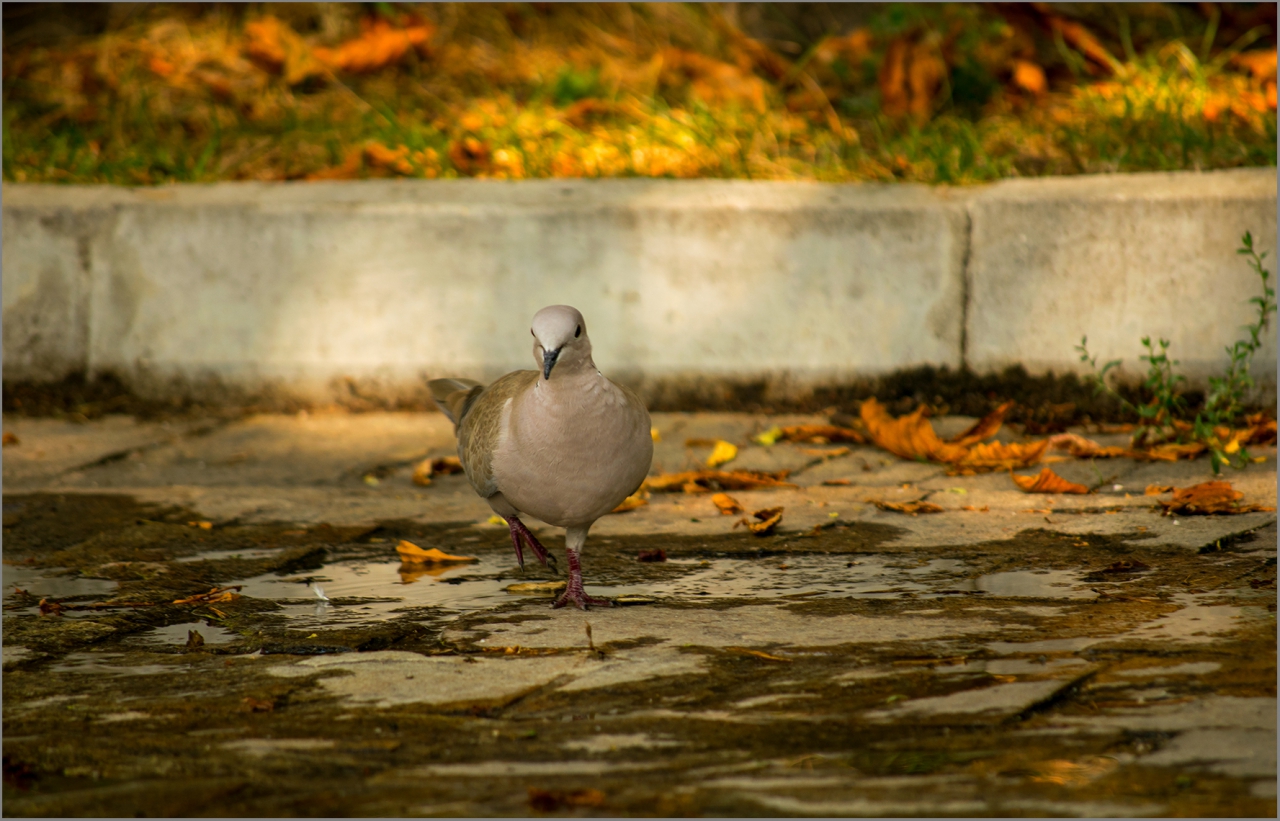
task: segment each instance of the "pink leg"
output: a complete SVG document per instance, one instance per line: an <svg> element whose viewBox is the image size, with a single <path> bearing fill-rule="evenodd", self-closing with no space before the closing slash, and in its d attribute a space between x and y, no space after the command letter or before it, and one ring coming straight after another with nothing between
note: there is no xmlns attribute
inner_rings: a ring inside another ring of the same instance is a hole
<svg viewBox="0 0 1280 821"><path fill-rule="evenodd" d="M608 607L612 606L612 602L606 599L588 596L584 589L578 552L570 547L566 547L569 565L569 577L566 589L554 603L553 608L560 608L572 603L580 609L587 610L589 605Z"/></svg>
<svg viewBox="0 0 1280 821"><path fill-rule="evenodd" d="M528 546L540 563L545 567L549 560L555 565L555 560L540 543L528 528L521 522L517 516L509 516L508 523L512 542L515 549L517 560L522 570L524 565L523 560L522 544Z"/></svg>

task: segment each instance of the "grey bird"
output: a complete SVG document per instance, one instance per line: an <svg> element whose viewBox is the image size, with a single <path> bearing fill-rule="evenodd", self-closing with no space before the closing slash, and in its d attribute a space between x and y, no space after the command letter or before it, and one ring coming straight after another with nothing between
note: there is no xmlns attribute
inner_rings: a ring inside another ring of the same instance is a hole
<svg viewBox="0 0 1280 821"><path fill-rule="evenodd" d="M428 384L434 400L455 425L459 457L471 485L508 524L517 560L523 568L523 546L527 546L545 567L549 553L519 518L524 514L564 529L569 572L567 587L553 606L610 606L609 600L588 596L584 591L579 557L591 526L639 488L650 469L653 450L650 415L637 395L603 376L595 365L586 325L581 313L570 306L556 305L539 310L532 320L533 354L539 369L511 372L486 387L472 380L449 378L431 380Z"/></svg>

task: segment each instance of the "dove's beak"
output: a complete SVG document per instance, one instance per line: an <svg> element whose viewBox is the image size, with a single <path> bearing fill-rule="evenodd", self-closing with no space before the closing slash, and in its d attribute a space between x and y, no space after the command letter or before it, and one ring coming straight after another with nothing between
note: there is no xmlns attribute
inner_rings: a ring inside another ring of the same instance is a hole
<svg viewBox="0 0 1280 821"><path fill-rule="evenodd" d="M544 351L543 358L543 372L544 380L549 380L550 373L556 362L560 353L560 348L559 349Z"/></svg>

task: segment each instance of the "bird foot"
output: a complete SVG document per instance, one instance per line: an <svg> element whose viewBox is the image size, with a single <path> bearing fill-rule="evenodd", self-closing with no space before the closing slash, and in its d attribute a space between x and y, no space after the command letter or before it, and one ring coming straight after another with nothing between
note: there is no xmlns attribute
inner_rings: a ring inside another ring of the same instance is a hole
<svg viewBox="0 0 1280 821"><path fill-rule="evenodd" d="M511 516L508 521L511 537L518 563L522 570L524 566L522 546L528 546L536 558L543 566L547 566L549 560L552 565L556 564L555 557L551 555L526 526L515 516Z"/></svg>
<svg viewBox="0 0 1280 821"><path fill-rule="evenodd" d="M607 607L613 606L613 602L607 599L593 597L586 594L580 582L576 586L571 580L564 592L559 596L553 605L553 609L559 609L571 603L581 610L587 610L590 606Z"/></svg>

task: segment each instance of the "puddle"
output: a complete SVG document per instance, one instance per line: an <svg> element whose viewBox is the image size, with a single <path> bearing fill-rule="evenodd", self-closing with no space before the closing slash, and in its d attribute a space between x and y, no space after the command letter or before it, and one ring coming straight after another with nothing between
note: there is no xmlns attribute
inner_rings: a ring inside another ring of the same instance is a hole
<svg viewBox="0 0 1280 821"><path fill-rule="evenodd" d="M1069 571L1036 570L1003 572L981 576L973 581L973 589L1002 597L1068 598L1094 598L1098 596L1080 581L1080 574Z"/></svg>
<svg viewBox="0 0 1280 821"><path fill-rule="evenodd" d="M3 580L5 601L11 599L14 588L21 588L37 598L60 598L80 596L106 597L114 594L117 589L117 582L80 576L75 574L61 574L55 569L5 564L0 571L0 576Z"/></svg>
<svg viewBox="0 0 1280 821"><path fill-rule="evenodd" d="M130 642L156 643L168 645L185 645L188 640L188 633L193 630L199 632L206 644L217 644L237 641L240 637L234 632L199 621L153 628L130 638Z"/></svg>
<svg viewBox="0 0 1280 821"><path fill-rule="evenodd" d="M165 674L172 674L175 670L174 666L155 664L151 665L123 664L112 663L125 659L124 653L93 652L75 652L67 655L49 668L50 672L126 676Z"/></svg>
<svg viewBox="0 0 1280 821"><path fill-rule="evenodd" d="M671 601L814 599L831 598L891 599L907 594L926 598L980 590L979 580L965 578L969 567L959 560L935 560L904 569L900 557L799 555L776 558L748 559L724 558L707 559L687 558L669 559L664 565L669 577L611 585L595 582L587 568L587 584L591 593L615 599L629 596ZM507 604L519 598L547 599L551 594L514 594L507 587L536 580L538 576L524 576L514 569L509 554L499 553L482 556L478 562L435 566L363 561L334 562L306 575L265 574L242 581L244 595L277 601L297 627L348 625L378 619L407 608L430 607L446 618ZM1072 589L1060 587L1071 574L1055 573L1044 575L1007 573L984 578L1027 576L1029 580L998 580L993 586L1004 596L1076 596ZM319 585L328 601L318 598L314 586Z"/></svg>

